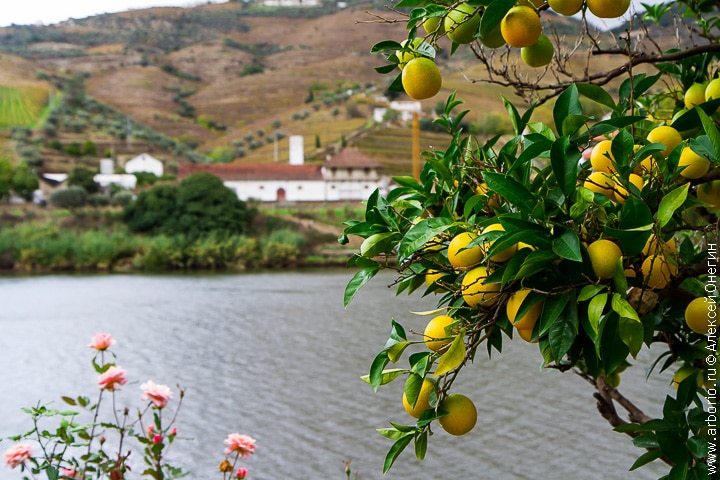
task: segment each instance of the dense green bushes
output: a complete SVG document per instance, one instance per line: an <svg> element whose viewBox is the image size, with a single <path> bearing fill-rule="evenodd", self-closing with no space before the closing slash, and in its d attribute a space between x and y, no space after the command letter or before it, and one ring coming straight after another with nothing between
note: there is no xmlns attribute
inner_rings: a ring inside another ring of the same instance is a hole
<svg viewBox="0 0 720 480"><path fill-rule="evenodd" d="M178 186L162 184L140 193L135 201L125 207L124 218L131 230L137 232L174 235L181 234L194 238L216 231L226 232L232 234L242 234L253 219L254 211L244 202L239 200L236 194L225 186L219 178L207 173L199 173L187 177Z"/></svg>

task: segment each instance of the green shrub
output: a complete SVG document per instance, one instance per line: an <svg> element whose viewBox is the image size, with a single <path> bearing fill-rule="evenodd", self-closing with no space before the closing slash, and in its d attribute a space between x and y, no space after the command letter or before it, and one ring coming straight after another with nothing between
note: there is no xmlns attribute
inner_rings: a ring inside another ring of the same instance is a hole
<svg viewBox="0 0 720 480"><path fill-rule="evenodd" d="M51 193L49 200L50 204L58 208L69 209L75 209L84 206L88 200L87 192L81 187L76 186L74 187L69 187L57 190Z"/></svg>
<svg viewBox="0 0 720 480"><path fill-rule="evenodd" d="M90 206L97 207L102 207L109 206L111 202L110 197L104 194L98 193L87 196L87 202Z"/></svg>
<svg viewBox="0 0 720 480"><path fill-rule="evenodd" d="M111 204L115 206L120 206L124 207L130 204L133 198L133 193L126 191L120 191L113 196L111 200Z"/></svg>

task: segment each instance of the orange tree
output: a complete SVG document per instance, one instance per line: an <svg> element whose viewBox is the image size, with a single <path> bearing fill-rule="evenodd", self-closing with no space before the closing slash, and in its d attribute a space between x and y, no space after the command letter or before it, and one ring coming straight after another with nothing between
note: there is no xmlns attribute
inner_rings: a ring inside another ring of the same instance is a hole
<svg viewBox="0 0 720 480"><path fill-rule="evenodd" d="M593 386L599 412L615 430L631 437L640 455L631 470L656 460L668 464L668 478L709 478L715 470L716 416L716 267L718 236L716 211L720 206L720 155L718 55L720 47L719 1L684 1L646 7L611 44L585 20L589 11L605 17L623 14L630 1L474 0L454 3L402 0L393 9L398 18L377 17L383 22L407 21L408 41L387 40L372 48L389 62L376 70L397 75L390 88L399 90L413 82L396 69L422 56L432 61L450 37L450 54L468 47L490 74L478 80L506 85L529 103L520 109L503 97L514 132L482 141L462 131L463 102L450 94L436 122L452 137L446 150L425 151L421 177L395 177L396 188L383 197L376 191L367 201L364 220L346 222L342 242L352 235L364 238L359 251L348 263L357 270L345 289L345 305L382 268L397 270L397 293L419 291L438 294L437 314L422 335L410 336L399 322L392 318L390 337L372 362L367 380L375 389L398 378L404 381L403 406L418 422L377 430L392 441L384 466L386 472L405 448L413 442L418 459L424 457L433 427L460 435L474 427L477 413L471 400L452 391L454 382L482 351L500 351L504 342L517 338L536 343L546 368L577 372ZM650 371L673 371L676 394L658 399L664 416L651 419L618 389L619 377L643 348L660 352ZM563 44L552 25L552 7L568 15L579 11L583 23L576 42ZM533 121L538 104L553 102L551 122ZM615 65L593 73L596 58L609 58ZM426 350L403 356L409 344L426 344ZM588 112L587 104L601 104L601 119ZM541 71L530 80L521 62ZM543 41L536 53L521 51ZM553 39L551 60L547 56L549 38ZM586 59L578 74L576 58Z"/></svg>

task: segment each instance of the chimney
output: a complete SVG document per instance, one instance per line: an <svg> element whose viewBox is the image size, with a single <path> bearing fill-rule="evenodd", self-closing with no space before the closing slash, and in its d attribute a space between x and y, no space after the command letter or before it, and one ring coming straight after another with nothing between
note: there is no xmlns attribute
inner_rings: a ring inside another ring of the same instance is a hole
<svg viewBox="0 0 720 480"><path fill-rule="evenodd" d="M304 165L304 137L300 135L293 135L289 137L289 161L290 165Z"/></svg>

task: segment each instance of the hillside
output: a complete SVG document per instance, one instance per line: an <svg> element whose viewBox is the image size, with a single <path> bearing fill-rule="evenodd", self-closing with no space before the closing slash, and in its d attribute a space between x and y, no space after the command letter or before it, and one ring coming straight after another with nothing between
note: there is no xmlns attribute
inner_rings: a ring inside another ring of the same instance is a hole
<svg viewBox="0 0 720 480"><path fill-rule="evenodd" d="M17 139L4 141L3 152L37 149L33 160L47 169L66 169L77 161L95 165L98 157L110 153L122 159L147 151L171 162L206 161L208 155L219 161L267 162L287 160L288 135L305 135L306 158L325 158L327 148L342 143L354 143L385 162L394 173L409 167L410 130L397 127L387 132L368 123L376 97L384 91L392 76L381 76L372 69L385 60L368 52L373 44L384 38L402 39L407 35L404 22L382 23L368 11L399 20L403 18L380 7L358 3L341 10L331 4L315 8L269 8L241 1L188 8L157 8L96 16L49 26L13 26L0 30L0 85L45 87L50 99L58 84L81 79L77 86L97 101L85 106L81 118L54 117L53 132L36 132L33 138L46 137L41 141L26 139L19 149ZM444 72L444 88L436 98L422 103L427 112L454 90L473 112L466 120L480 121L492 112L503 110L500 94L511 95L500 87L467 81L483 77L482 69L469 51L450 57L443 51L438 60ZM67 145L89 142L97 145L97 155L69 155ZM557 17L551 22L559 34L570 34L580 26L573 20ZM422 148L442 147L442 137L428 133L422 137Z"/></svg>

